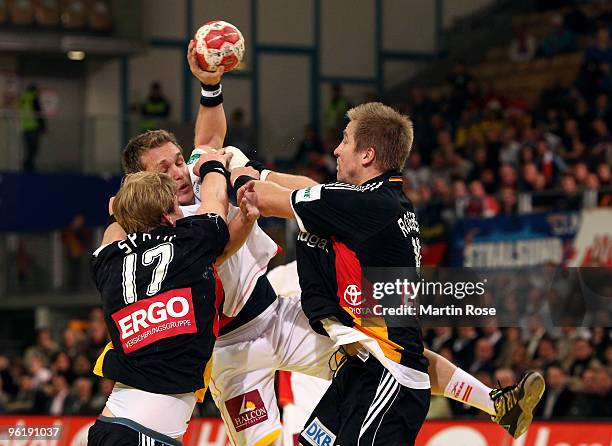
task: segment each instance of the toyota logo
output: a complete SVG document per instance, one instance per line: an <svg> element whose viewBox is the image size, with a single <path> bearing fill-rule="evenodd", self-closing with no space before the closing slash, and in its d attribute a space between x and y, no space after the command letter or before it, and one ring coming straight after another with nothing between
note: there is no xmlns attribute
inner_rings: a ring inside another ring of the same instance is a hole
<svg viewBox="0 0 612 446"><path fill-rule="evenodd" d="M357 306L363 303L366 300L362 297L362 293L360 289L357 285L351 284L346 287L344 294L344 300L351 306Z"/></svg>

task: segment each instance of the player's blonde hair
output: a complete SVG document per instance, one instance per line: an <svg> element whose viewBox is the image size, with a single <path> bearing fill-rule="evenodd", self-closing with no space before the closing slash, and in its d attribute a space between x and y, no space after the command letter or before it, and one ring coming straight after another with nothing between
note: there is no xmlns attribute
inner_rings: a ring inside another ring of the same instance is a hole
<svg viewBox="0 0 612 446"><path fill-rule="evenodd" d="M390 107L378 102L371 102L362 104L350 109L347 113L349 119L357 123L354 136L357 151L361 151L371 147L376 150L376 165L384 171L402 170L410 152L414 138L413 125L409 117L401 114Z"/></svg>
<svg viewBox="0 0 612 446"><path fill-rule="evenodd" d="M131 139L126 146L122 155L122 164L124 173L129 174L144 171L145 167L141 161L141 156L148 151L160 147L169 142L175 145L182 153L183 151L174 134L165 130L152 130L141 134Z"/></svg>
<svg viewBox="0 0 612 446"><path fill-rule="evenodd" d="M128 174L125 178L120 189L116 195L112 206L113 214L118 222L127 233L142 232L149 232L160 225L164 214L171 214L175 210L176 198L176 186L173 180L166 174L154 172L140 172L132 174Z"/></svg>

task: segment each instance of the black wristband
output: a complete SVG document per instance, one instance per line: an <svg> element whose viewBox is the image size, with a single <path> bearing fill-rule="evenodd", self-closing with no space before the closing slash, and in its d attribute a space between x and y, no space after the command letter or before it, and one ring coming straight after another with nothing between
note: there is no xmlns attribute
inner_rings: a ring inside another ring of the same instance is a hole
<svg viewBox="0 0 612 446"><path fill-rule="evenodd" d="M229 178L229 173L221 162L216 160L212 160L206 162L201 165L200 170L200 178L202 182L205 176L209 173L214 172L221 174L227 179Z"/></svg>
<svg viewBox="0 0 612 446"><path fill-rule="evenodd" d="M205 107L214 107L223 103L223 97L221 83L218 83L214 85L208 85L201 83L202 93L200 100L200 104Z"/></svg>
<svg viewBox="0 0 612 446"><path fill-rule="evenodd" d="M202 89L206 91L214 91L218 90L221 86L221 83L218 83L214 85L208 85L201 82L200 81L201 87Z"/></svg>
<svg viewBox="0 0 612 446"><path fill-rule="evenodd" d="M251 160L247 162L246 166L248 167L252 167L260 173L267 168L266 167L262 162L255 160Z"/></svg>
<svg viewBox="0 0 612 446"><path fill-rule="evenodd" d="M235 181L233 187L234 192L237 194L238 190L244 185L251 181L255 181L256 179L250 176L246 175L240 175Z"/></svg>

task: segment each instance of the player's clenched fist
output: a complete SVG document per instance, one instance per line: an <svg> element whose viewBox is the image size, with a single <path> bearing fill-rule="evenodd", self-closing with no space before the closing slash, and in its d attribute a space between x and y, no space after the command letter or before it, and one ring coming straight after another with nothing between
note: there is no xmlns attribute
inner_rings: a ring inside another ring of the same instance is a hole
<svg viewBox="0 0 612 446"><path fill-rule="evenodd" d="M255 191L254 185L255 185L254 181L250 181L239 189L237 193L237 201L240 207L241 212L243 217L252 222L257 219L260 215L258 207L258 201L257 194Z"/></svg>

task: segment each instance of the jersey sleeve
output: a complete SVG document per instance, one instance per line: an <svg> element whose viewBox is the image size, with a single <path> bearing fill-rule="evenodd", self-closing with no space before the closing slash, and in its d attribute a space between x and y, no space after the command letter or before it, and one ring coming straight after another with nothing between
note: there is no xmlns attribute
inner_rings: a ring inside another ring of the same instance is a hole
<svg viewBox="0 0 612 446"><path fill-rule="evenodd" d="M97 288L100 288L99 285L104 283L110 276L110 264L104 260L108 258L116 251L116 243L113 243L101 246L93 253L90 262L90 269L91 275Z"/></svg>
<svg viewBox="0 0 612 446"><path fill-rule="evenodd" d="M383 228L383 222L393 215L393 208L385 200L377 199L366 191L362 191L358 187L341 183L331 183L333 184L318 185L293 191L290 199L292 208L299 228L304 232L309 232L326 237L335 235L363 239Z"/></svg>
<svg viewBox="0 0 612 446"><path fill-rule="evenodd" d="M229 239L229 233L227 225L223 219L216 214L207 213L184 218L177 221L177 227L186 231L193 244L199 246L204 252L209 254L216 258L222 253Z"/></svg>

